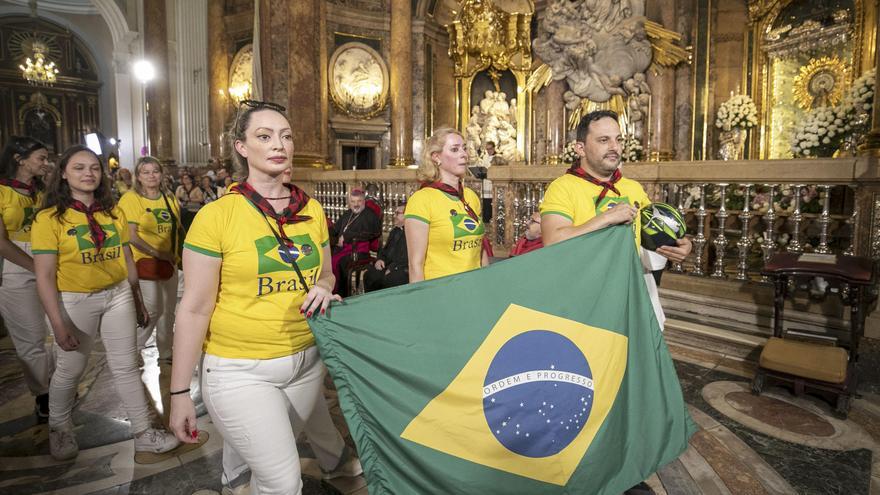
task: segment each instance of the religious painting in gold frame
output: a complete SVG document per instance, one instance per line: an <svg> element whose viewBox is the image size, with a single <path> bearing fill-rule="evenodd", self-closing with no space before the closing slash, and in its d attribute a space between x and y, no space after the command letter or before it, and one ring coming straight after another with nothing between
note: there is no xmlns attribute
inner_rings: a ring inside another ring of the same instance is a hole
<svg viewBox="0 0 880 495"><path fill-rule="evenodd" d="M374 117L383 111L387 105L390 82L388 69L380 54L370 46L359 42L350 42L337 47L330 60L328 78L331 101L343 113L354 118L364 120Z"/></svg>
<svg viewBox="0 0 880 495"><path fill-rule="evenodd" d="M842 61L847 71L841 91L845 91L853 79L874 65L878 15L876 2L869 0L847 0L850 5L846 12L835 11L830 17L833 21L824 24L808 20L797 26L784 24L781 17L788 7L797 7L797 3L808 6L819 5L809 0L748 0L750 27L746 43L751 63L744 67L744 84L758 106L758 125L754 133L749 155L753 159L790 158L788 139L793 122L802 117L806 110L796 104L794 79L809 66L811 60L836 57ZM784 57L770 57L769 50L793 50L798 47L786 47L784 38L797 28L814 37L811 42L817 46L801 46L798 56ZM840 35L834 43L817 43L819 33L836 30ZM824 74L817 81L829 82L829 74Z"/></svg>

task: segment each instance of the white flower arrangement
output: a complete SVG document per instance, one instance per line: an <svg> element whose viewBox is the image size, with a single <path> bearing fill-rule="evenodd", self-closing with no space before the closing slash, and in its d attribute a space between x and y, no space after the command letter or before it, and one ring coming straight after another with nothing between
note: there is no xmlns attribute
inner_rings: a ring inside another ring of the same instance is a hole
<svg viewBox="0 0 880 495"><path fill-rule="evenodd" d="M844 131L866 132L870 127L870 117L873 107L873 99L875 88L875 80L876 68L872 68L854 81L853 85L844 96L840 104L836 109L836 117L840 119L844 126ZM868 116L866 120L864 116Z"/></svg>
<svg viewBox="0 0 880 495"><path fill-rule="evenodd" d="M757 109L755 104L749 95L737 94L739 95L732 95L728 100L721 104L716 117L715 126L725 131L729 131L735 128L748 129L757 125Z"/></svg>
<svg viewBox="0 0 880 495"><path fill-rule="evenodd" d="M579 157L575 150L575 141L570 141L564 147L562 155L562 159L563 163L570 166L578 161Z"/></svg>
<svg viewBox="0 0 880 495"><path fill-rule="evenodd" d="M795 157L830 156L839 148L845 129L845 120L838 117L835 108L821 107L809 111L795 126L790 139L791 151Z"/></svg>
<svg viewBox="0 0 880 495"><path fill-rule="evenodd" d="M635 162L642 161L644 149L639 140L632 136L626 136L624 139L622 161L627 162Z"/></svg>

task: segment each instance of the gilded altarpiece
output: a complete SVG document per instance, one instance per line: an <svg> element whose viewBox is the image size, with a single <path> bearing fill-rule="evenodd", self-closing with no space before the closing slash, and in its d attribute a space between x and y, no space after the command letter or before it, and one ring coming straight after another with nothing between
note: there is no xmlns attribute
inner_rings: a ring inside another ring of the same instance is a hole
<svg viewBox="0 0 880 495"><path fill-rule="evenodd" d="M745 84L758 106L759 119L757 141L751 147L751 158L780 159L791 158L791 134L795 124L811 109L836 105L854 79L873 65L874 40L876 35L877 7L873 0L834 0L816 3L806 0L757 0L749 3L749 12L752 28L749 40L752 64L745 73Z"/></svg>
<svg viewBox="0 0 880 495"><path fill-rule="evenodd" d="M529 120L532 97L531 91L525 90L532 63L531 46L531 28L534 5L529 1L529 12L506 12L490 0L464 0L454 21L447 26L450 40L449 55L453 61L456 93L456 127L466 133L474 107L484 103L475 89L483 90L486 79L492 81L495 94L504 94L508 99L502 106L510 104L511 121L516 129L515 161L528 161L530 124Z"/></svg>

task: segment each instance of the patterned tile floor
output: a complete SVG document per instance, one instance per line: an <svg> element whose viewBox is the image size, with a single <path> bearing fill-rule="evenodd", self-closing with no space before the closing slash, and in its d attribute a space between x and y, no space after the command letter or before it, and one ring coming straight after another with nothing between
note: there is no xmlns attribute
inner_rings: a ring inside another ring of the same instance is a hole
<svg viewBox="0 0 880 495"><path fill-rule="evenodd" d="M711 344L686 333L670 331L666 335L691 413L700 428L683 455L651 476L648 481L658 494L880 494L880 400L877 373L878 348L868 346L863 362L872 363L862 387L863 397L855 401L851 415L845 422L833 417L826 402L810 396L794 397L786 389L772 388L758 398L749 393L748 381L754 370L755 349L731 344ZM75 419L81 452L75 461L57 463L48 454L48 429L33 418L33 402L26 389L8 336L0 342L0 494L120 494L217 495L220 491L221 440L206 414L199 417L204 442L196 448L181 448L165 456L135 457L125 417L113 388L103 354L96 350L80 387ZM335 480L331 486L320 481L320 472L307 443L299 444L305 478L303 494L367 494L363 478ZM144 379L153 397L157 400L159 371L155 364L155 349L145 351ZM333 391L327 390L327 399L340 429L351 443Z"/></svg>

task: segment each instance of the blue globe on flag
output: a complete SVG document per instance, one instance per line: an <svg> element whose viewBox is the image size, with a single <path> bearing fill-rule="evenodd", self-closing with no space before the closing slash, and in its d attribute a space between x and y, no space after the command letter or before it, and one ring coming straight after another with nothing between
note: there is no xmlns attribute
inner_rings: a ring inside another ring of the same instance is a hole
<svg viewBox="0 0 880 495"><path fill-rule="evenodd" d="M494 356L484 381L483 396L484 415L492 434L508 450L527 457L539 458L555 455L570 444L582 430L590 415L594 398L594 384L590 366L582 351L569 339L555 332L544 330L532 330L517 335L506 342Z"/></svg>

